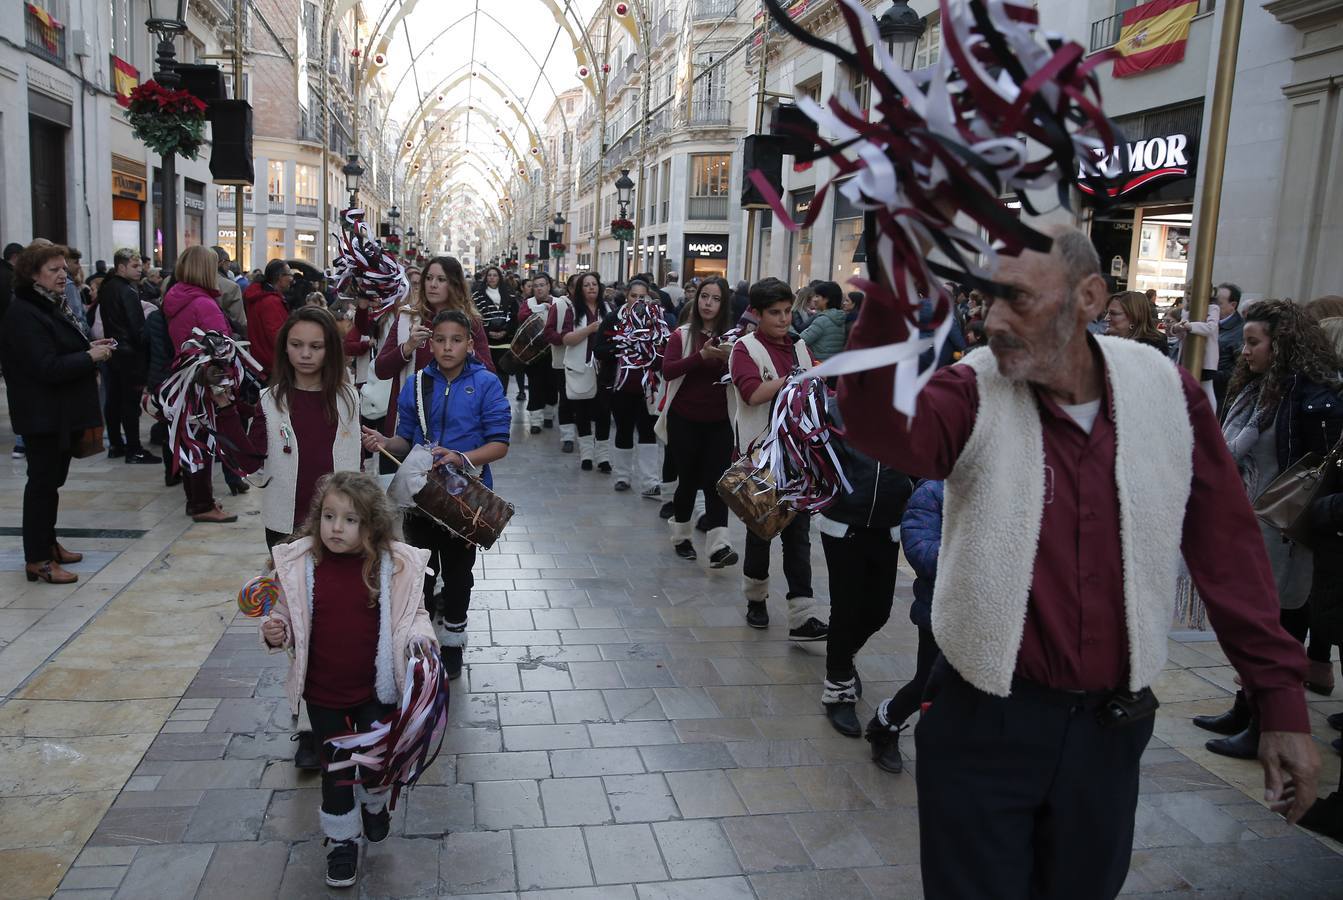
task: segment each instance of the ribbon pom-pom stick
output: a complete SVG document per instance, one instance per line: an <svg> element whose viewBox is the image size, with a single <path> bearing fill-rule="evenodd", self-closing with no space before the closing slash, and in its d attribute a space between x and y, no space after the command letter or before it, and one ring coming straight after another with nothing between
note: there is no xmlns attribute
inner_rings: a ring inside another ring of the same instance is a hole
<svg viewBox="0 0 1343 900"><path fill-rule="evenodd" d="M758 458L761 469L768 470L782 502L800 512L814 512L825 508L838 496L841 489L852 492L830 439L835 432L825 407L826 389L823 381L808 378L789 381L778 393L774 402L769 429L760 445Z"/></svg>
<svg viewBox="0 0 1343 900"><path fill-rule="evenodd" d="M373 236L365 221L363 209L351 208L341 214L347 229L336 237L340 251L331 266L330 275L337 290L343 293L370 300L370 316L376 321L393 309L408 295L410 288L405 269Z"/></svg>
<svg viewBox="0 0 1343 900"><path fill-rule="evenodd" d="M659 362L671 333L656 302L645 300L623 306L617 315L616 330L613 341L617 349L616 354L618 368L614 387L619 392L630 378L638 378L647 401L653 403L660 381Z"/></svg>

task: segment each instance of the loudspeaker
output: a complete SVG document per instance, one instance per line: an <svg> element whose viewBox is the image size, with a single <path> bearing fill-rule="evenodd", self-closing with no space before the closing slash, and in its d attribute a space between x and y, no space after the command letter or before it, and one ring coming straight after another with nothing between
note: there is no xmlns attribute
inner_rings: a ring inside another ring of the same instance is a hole
<svg viewBox="0 0 1343 900"><path fill-rule="evenodd" d="M758 169L778 194L782 195L782 175L783 139L775 135L757 134L744 137L741 197L740 204L742 208L769 208L768 204L749 177L750 172Z"/></svg>
<svg viewBox="0 0 1343 900"><path fill-rule="evenodd" d="M384 239L391 236L391 225L387 222L380 222L377 229L378 237Z"/></svg>
<svg viewBox="0 0 1343 900"><path fill-rule="evenodd" d="M810 152L813 148L812 141L800 135L814 133L816 129L815 123L794 104L780 104L771 111L770 133L782 139L782 153L797 156Z"/></svg>
<svg viewBox="0 0 1343 900"><path fill-rule="evenodd" d="M539 242L540 246L539 253L539 260L550 260L550 247L551 241L547 239L544 239Z"/></svg>
<svg viewBox="0 0 1343 900"><path fill-rule="evenodd" d="M209 105L209 116L212 124L213 146L210 162L210 169L214 181L219 184L252 185L255 178L253 158L253 115L251 105L245 100L216 100Z"/></svg>
<svg viewBox="0 0 1343 900"><path fill-rule="evenodd" d="M219 66L210 64L175 64L174 71L181 79L181 87L209 105L225 98L223 74Z"/></svg>

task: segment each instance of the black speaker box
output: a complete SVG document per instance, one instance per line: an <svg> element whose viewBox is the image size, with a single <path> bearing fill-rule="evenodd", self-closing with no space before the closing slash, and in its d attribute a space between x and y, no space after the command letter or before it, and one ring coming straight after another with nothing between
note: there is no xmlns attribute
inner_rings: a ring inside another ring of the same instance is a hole
<svg viewBox="0 0 1343 900"><path fill-rule="evenodd" d="M181 79L183 89L187 90L194 96L208 104L212 104L225 98L223 73L218 65L208 64L176 64L173 69Z"/></svg>
<svg viewBox="0 0 1343 900"><path fill-rule="evenodd" d="M550 247L551 241L547 239L542 239L539 243L539 260L548 260L551 258L550 253Z"/></svg>
<svg viewBox="0 0 1343 900"><path fill-rule="evenodd" d="M252 108L246 100L217 100L210 104L209 115L212 126L213 146L210 162L210 168L214 181L219 184L252 185L254 181Z"/></svg>
<svg viewBox="0 0 1343 900"><path fill-rule="evenodd" d="M808 153L813 149L812 141L800 135L815 133L816 127L812 120L794 104L779 104L771 111L770 133L780 138L782 142L782 152L789 155L798 156Z"/></svg>
<svg viewBox="0 0 1343 900"><path fill-rule="evenodd" d="M742 208L768 208L768 204L749 177L749 173L758 169L777 193L782 194L782 173L783 141L779 136L765 134L747 135L744 139L741 196L740 204Z"/></svg>

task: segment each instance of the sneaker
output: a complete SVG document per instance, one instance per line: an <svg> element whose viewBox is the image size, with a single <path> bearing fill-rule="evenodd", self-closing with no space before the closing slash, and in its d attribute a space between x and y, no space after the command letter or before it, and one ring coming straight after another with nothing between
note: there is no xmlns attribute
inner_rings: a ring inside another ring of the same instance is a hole
<svg viewBox="0 0 1343 900"><path fill-rule="evenodd" d="M758 601L754 602L748 601L746 614L745 618L748 626L758 629L766 629L769 625L769 617L765 601Z"/></svg>
<svg viewBox="0 0 1343 900"><path fill-rule="evenodd" d="M605 461L597 463L597 470L604 474L611 474L612 470L612 466L610 462Z"/></svg>
<svg viewBox="0 0 1343 900"><path fill-rule="evenodd" d="M613 485L613 489L618 492L628 491L632 488L629 482L623 479L617 479Z"/></svg>
<svg viewBox="0 0 1343 900"><path fill-rule="evenodd" d="M566 440L562 442L561 448L561 452L566 453L573 453L575 449L575 446L573 441Z"/></svg>
<svg viewBox="0 0 1343 900"><path fill-rule="evenodd" d="M441 647L440 655L447 679L451 681L460 678L463 666L463 647Z"/></svg>
<svg viewBox="0 0 1343 900"><path fill-rule="evenodd" d="M684 540L674 545L674 550L677 556L682 559L693 561L697 559L697 554L691 541Z"/></svg>
<svg viewBox="0 0 1343 900"><path fill-rule="evenodd" d="M730 547L722 547L713 553L710 558L710 567L716 569L734 565L738 562L739 558L738 554Z"/></svg>
<svg viewBox="0 0 1343 900"><path fill-rule="evenodd" d="M306 771L320 771L321 765L315 736L312 731L300 731L291 736L291 741L298 742L294 758L294 764L296 768Z"/></svg>
<svg viewBox="0 0 1343 900"><path fill-rule="evenodd" d="M370 843L378 843L382 841L388 836L390 828L390 813L386 807L375 813L361 807L361 814L364 836Z"/></svg>
<svg viewBox="0 0 1343 900"><path fill-rule="evenodd" d="M358 840L332 841L333 847L327 857L326 885L333 887L350 887L356 883L358 870Z"/></svg>
<svg viewBox="0 0 1343 900"><path fill-rule="evenodd" d="M641 492L641 496L646 499L655 499L660 498L661 494L660 486L655 485L655 486L648 488Z"/></svg>
<svg viewBox="0 0 1343 900"><path fill-rule="evenodd" d="M899 775L903 770L903 760L899 750L899 738L906 726L882 725L875 715L867 725L865 738L870 743L873 762L884 771Z"/></svg>
<svg viewBox="0 0 1343 900"><path fill-rule="evenodd" d="M594 467L592 460L585 459L581 461L580 467L582 471L592 471Z"/></svg>
<svg viewBox="0 0 1343 900"><path fill-rule="evenodd" d="M124 458L124 462L128 464L144 465L145 464L162 464L162 458L151 453L143 449L133 452L127 452Z"/></svg>
<svg viewBox="0 0 1343 900"><path fill-rule="evenodd" d="M659 517L664 520L670 519L674 514L674 501L668 501L663 503L659 511Z"/></svg>
<svg viewBox="0 0 1343 900"><path fill-rule="evenodd" d="M828 625L814 618L809 618L803 625L789 630L789 639L795 642L805 642L822 641L828 639Z"/></svg>
<svg viewBox="0 0 1343 900"><path fill-rule="evenodd" d="M11 452L11 459L24 459L26 456L26 452L24 447L16 445Z"/></svg>
<svg viewBox="0 0 1343 900"><path fill-rule="evenodd" d="M107 459L114 459L126 457L126 451L124 447L110 447L107 454Z"/></svg>
<svg viewBox="0 0 1343 900"><path fill-rule="evenodd" d="M536 425L530 426L529 433L533 435L540 434L541 432L541 427Z"/></svg>

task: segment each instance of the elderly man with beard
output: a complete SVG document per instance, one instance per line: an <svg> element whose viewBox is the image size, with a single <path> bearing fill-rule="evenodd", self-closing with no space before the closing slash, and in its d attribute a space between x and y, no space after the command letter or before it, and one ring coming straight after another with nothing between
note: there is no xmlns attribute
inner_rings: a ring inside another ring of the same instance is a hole
<svg viewBox="0 0 1343 900"><path fill-rule="evenodd" d="M850 443L884 463L915 476L945 480L944 531L932 609L932 628L942 655L929 680L916 735L922 875L928 897L1114 897L1125 882L1133 839L1140 759L1152 733L1157 702L1150 688L1165 664L1179 556L1183 554L1222 646L1258 705L1263 725L1259 751L1269 806L1294 822L1312 805L1320 763L1311 741L1302 685L1306 664L1303 648L1280 628L1275 588L1260 533L1208 400L1196 381L1143 344L1087 334L1087 327L1108 300L1096 253L1081 231L1052 229L1052 252L1002 256L994 273L1001 295L990 299L985 324L990 350L937 373L919 396L912 421L892 410L890 367L843 377L840 401ZM851 337L855 348L880 345L896 332L890 309L869 301Z"/></svg>

